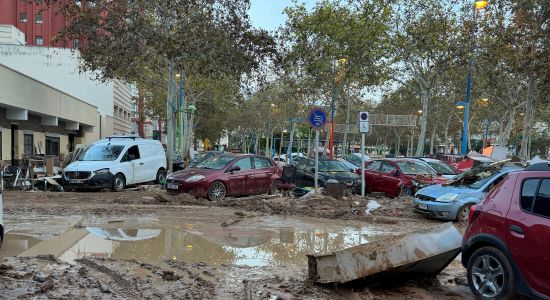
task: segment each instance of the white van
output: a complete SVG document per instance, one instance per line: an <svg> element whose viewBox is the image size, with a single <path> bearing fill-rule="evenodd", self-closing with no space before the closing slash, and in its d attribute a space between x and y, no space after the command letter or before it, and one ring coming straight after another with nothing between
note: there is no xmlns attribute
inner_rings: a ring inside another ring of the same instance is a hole
<svg viewBox="0 0 550 300"><path fill-rule="evenodd" d="M167 171L167 163L165 151L161 143L156 140L148 140L133 136L112 136L97 142L88 147L82 155L63 170L63 183L69 189L100 189L109 188L115 191L123 191L126 186L155 181L161 183L165 182Z"/></svg>

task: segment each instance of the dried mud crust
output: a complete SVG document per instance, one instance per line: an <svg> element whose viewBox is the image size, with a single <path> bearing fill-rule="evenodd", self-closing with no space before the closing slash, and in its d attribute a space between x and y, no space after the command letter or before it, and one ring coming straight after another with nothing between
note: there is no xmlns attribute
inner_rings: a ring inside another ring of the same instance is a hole
<svg viewBox="0 0 550 300"><path fill-rule="evenodd" d="M102 258L88 258L77 260L75 265L71 265L49 256L39 256L37 257L16 257L4 258L0 263L0 298L10 299L15 298L23 298L40 299L44 298L67 299L97 299L110 298L133 299L158 299L162 298L177 299L214 299L215 283L213 272L204 264L180 264L172 267L169 262L165 268L140 263L136 261L111 260Z"/></svg>
<svg viewBox="0 0 550 300"><path fill-rule="evenodd" d="M340 285L318 285L307 280L306 270L290 271L280 267L266 267L258 268L229 266L223 265L218 268L211 268L202 263L189 264L180 262L166 261L164 268L135 261L114 260L93 257L77 260L74 266L49 256L37 257L18 257L4 258L0 263L0 298L10 299L14 298L37 299L49 298L62 299L229 299L462 299L471 298L463 269L457 261L437 277L429 278L411 278L376 281L369 280Z"/></svg>
<svg viewBox="0 0 550 300"><path fill-rule="evenodd" d="M237 198L227 198L223 201L213 202L187 194L171 194L159 189L139 191L126 191L122 193L105 192L77 193L70 192L62 193L30 192L6 192L4 196L5 214L31 212L41 214L69 215L74 214L108 215L145 214L158 212L160 206L183 206L218 207L229 207L237 210L250 211L266 214L293 216L302 216L346 220L358 220L362 221L395 224L402 218L420 220L424 218L413 211L413 202L411 197L391 198L382 197L378 198L352 196L339 199L328 196L301 198L261 195ZM382 206L368 214L366 210L369 201L376 201Z"/></svg>

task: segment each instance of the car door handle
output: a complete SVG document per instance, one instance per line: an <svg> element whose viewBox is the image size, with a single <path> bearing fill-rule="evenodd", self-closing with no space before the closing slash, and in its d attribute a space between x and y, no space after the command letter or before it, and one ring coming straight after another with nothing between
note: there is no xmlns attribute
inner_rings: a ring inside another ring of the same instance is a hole
<svg viewBox="0 0 550 300"><path fill-rule="evenodd" d="M142 162L140 163L138 164L140 165L144 165L144 163Z"/></svg>
<svg viewBox="0 0 550 300"><path fill-rule="evenodd" d="M510 226L510 230L513 234L514 233L521 235L523 238L524 233L523 229L520 227L516 225L512 225Z"/></svg>

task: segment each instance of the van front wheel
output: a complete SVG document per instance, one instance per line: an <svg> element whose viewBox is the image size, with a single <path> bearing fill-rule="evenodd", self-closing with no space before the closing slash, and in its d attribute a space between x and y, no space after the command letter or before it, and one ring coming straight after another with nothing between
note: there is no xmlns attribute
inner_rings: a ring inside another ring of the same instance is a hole
<svg viewBox="0 0 550 300"><path fill-rule="evenodd" d="M123 175L119 173L115 175L115 176L113 179L112 190L116 192L120 192L124 191L125 187L125 179Z"/></svg>

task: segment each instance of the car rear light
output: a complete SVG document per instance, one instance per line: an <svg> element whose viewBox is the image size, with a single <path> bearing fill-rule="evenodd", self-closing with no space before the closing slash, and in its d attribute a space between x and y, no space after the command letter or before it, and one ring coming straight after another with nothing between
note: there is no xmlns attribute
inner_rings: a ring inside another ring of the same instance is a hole
<svg viewBox="0 0 550 300"><path fill-rule="evenodd" d="M470 210L468 218L468 222L471 223L480 215L481 211L480 207L477 205L472 205L470 208Z"/></svg>

